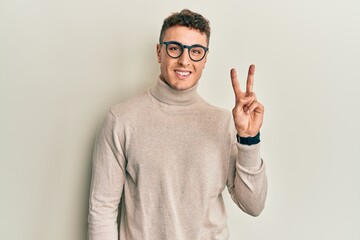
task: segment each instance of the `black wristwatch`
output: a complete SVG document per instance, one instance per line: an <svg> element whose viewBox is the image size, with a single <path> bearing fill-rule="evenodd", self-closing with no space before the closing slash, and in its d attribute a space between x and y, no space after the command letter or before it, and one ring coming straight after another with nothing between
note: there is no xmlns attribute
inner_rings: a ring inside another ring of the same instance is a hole
<svg viewBox="0 0 360 240"><path fill-rule="evenodd" d="M241 144L247 145L251 145L258 144L260 141L260 131L256 136L252 137L242 137L237 134L236 136L237 138L237 142Z"/></svg>

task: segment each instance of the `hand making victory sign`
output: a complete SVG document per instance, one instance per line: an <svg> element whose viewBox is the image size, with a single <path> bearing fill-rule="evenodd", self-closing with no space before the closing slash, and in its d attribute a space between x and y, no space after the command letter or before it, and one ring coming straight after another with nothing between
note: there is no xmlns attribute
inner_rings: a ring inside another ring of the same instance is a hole
<svg viewBox="0 0 360 240"><path fill-rule="evenodd" d="M240 85L237 78L236 70L233 68L230 73L231 77L232 85L235 95L235 106L232 111L235 125L238 133L241 137L254 137L259 131L262 125L264 112L264 108L262 104L258 102L255 93L252 91L254 80L255 65L250 65L247 79L246 88L245 92L241 91Z"/></svg>

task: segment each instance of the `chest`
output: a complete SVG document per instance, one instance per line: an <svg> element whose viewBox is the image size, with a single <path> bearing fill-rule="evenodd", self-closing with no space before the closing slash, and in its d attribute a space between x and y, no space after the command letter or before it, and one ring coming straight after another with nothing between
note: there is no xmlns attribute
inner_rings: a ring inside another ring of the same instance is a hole
<svg viewBox="0 0 360 240"><path fill-rule="evenodd" d="M142 121L132 123L128 130L126 141L125 153L127 160L127 172L136 185L139 182L143 183L147 181L154 183L163 184L164 181L178 185L183 185L190 188L195 184L211 185L216 188L220 189L225 186L230 155L230 139L228 126L215 116L210 114L197 113L191 112L192 113L166 114L168 113L150 115L145 117Z"/></svg>

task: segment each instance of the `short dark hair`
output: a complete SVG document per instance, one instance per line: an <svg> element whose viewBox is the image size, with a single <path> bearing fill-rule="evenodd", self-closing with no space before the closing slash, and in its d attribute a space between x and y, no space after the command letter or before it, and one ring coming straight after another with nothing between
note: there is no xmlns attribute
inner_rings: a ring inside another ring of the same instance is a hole
<svg viewBox="0 0 360 240"><path fill-rule="evenodd" d="M169 28L177 25L182 26L189 27L189 28L198 30L202 33L205 33L207 37L207 43L209 44L210 37L210 33L211 31L209 21L199 14L191 11L188 9L184 9L180 12L174 13L165 19L164 20L161 30L160 35L159 41L162 42L163 39L166 31Z"/></svg>

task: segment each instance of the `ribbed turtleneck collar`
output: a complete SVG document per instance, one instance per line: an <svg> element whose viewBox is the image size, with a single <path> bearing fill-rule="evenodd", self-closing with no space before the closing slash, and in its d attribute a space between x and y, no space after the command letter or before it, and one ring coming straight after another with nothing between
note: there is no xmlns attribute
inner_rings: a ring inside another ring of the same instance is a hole
<svg viewBox="0 0 360 240"><path fill-rule="evenodd" d="M192 88L182 91L176 90L172 88L166 83L160 79L159 79L154 87L150 88L150 91L151 95L161 102L166 104L184 106L192 104L196 102L200 99L200 97L197 92L198 81Z"/></svg>

